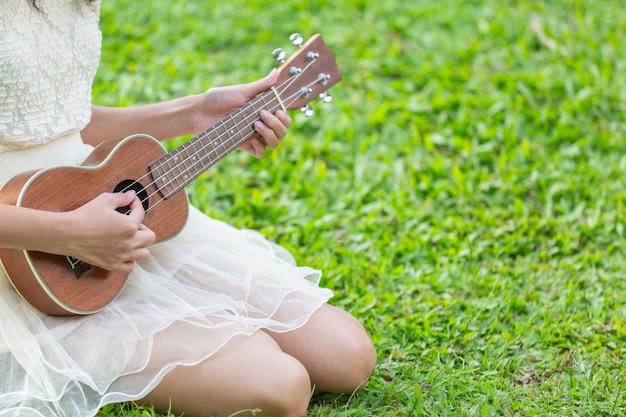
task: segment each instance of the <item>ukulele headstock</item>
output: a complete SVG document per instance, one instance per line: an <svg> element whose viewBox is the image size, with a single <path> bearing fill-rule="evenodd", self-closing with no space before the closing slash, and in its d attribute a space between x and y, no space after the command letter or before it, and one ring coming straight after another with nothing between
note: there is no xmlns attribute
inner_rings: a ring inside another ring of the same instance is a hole
<svg viewBox="0 0 626 417"><path fill-rule="evenodd" d="M281 49L276 49L272 52L273 58L280 62L278 81L275 86L277 95L286 109L301 109L307 116L312 114L312 110L308 107L308 103L319 96L325 102L329 102L333 98L326 92L341 80L342 76L337 66L334 53L328 48L319 34L314 35L304 43L302 37L297 33L290 36L291 43L298 47L297 51L285 61L285 52Z"/></svg>

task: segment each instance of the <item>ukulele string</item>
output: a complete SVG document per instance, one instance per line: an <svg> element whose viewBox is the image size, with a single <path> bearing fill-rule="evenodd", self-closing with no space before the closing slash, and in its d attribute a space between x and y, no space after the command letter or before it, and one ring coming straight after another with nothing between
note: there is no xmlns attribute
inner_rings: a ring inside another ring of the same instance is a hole
<svg viewBox="0 0 626 417"><path fill-rule="evenodd" d="M155 185L156 191L149 195L142 202L146 201L159 192L165 196L160 201L171 196L173 192L164 193L166 188L173 185L176 189L174 193L178 191L181 179L186 180L191 168L195 168L195 174L206 170L254 134L255 130L252 125L261 118L254 113L244 113L245 110L240 110L237 114L233 113L226 119L224 119L201 134L196 138L200 140L209 138L210 140L198 147L190 144L194 152L188 153L180 162L176 157L172 165L169 160L162 163L161 167L167 163L167 170L160 176L146 186ZM274 112L279 107L267 105L264 99L264 95L255 98L246 109L258 107L263 101L263 106L269 111ZM217 133L225 122L241 114L245 115L227 131ZM241 137L236 142L230 137L230 147L226 146L225 139L232 135L232 131L237 131ZM193 159L197 160L188 167L185 161ZM242 133L246 126L251 130L247 134ZM163 181L160 189L156 185L157 180ZM214 138L210 138L211 133L215 134ZM238 129L242 124L244 129Z"/></svg>
<svg viewBox="0 0 626 417"><path fill-rule="evenodd" d="M234 143L227 148L224 149L226 150L219 156L222 157L233 151L240 144ZM148 210L155 208L159 203L163 202L166 198L170 196L171 194L157 200L153 205L148 208ZM149 196L142 200L142 203L150 199L154 195L158 194L158 191L156 191L149 195ZM296 93L292 96L293 100L290 102L292 103L296 101L300 93ZM269 111L277 110L281 108L280 104L279 104ZM169 182L171 184L175 179ZM252 131L248 137L252 135ZM311 83L312 86L315 83ZM255 119L258 120L258 117Z"/></svg>
<svg viewBox="0 0 626 417"><path fill-rule="evenodd" d="M254 116L254 114L249 114L245 116L238 122L227 132L226 131L198 149L196 149L194 153L186 155L188 160L191 155L195 158L200 151L204 151L204 158L199 158L198 161L203 164L201 170L196 169L196 174L207 169L204 161L208 155L209 159L209 164L214 164L230 152L241 143L242 143L254 133L254 128L245 136L240 133L242 138L238 143L234 143L231 138L232 147L227 148L222 141L221 146L224 149L220 152L216 149L215 144L217 142L221 142L223 136L231 134L234 128L243 123L250 126L252 125L248 122L250 116ZM182 171L180 168L181 163L176 163L173 167L168 167L170 173L177 169L179 173L172 178L168 180L168 182L163 184L163 187L171 186L174 181L179 182L181 175L186 179L185 176L188 175L188 171ZM275 106L271 107L265 102L264 98L267 92L256 98L251 104L252 107L259 104L262 100L268 110L272 112L279 108ZM278 87L284 91L290 87L296 80L298 75L279 84ZM280 107L284 107L283 103L280 100L278 93L276 93L276 97L273 97L269 104L273 104L272 101L276 98ZM286 101L295 98L287 105L289 106L295 102L296 93L290 97L287 97ZM208 135L210 128L198 136L199 139L202 139ZM300 73L302 73L308 69L315 61L310 61ZM142 200L142 203L151 198L151 197L157 193L153 193ZM217 157L213 159L210 156L211 153L216 153ZM212 149L211 152L205 152L209 145ZM211 129L215 132L219 126L215 126ZM167 199L173 193L170 193L163 198ZM253 120L253 122L259 120L257 115ZM164 199L160 198L155 204L155 205ZM307 88L314 84L314 82L305 87ZM154 180L149 185L155 184L156 180ZM197 161L192 167L197 167ZM234 113L229 116L232 120ZM226 118L220 122L222 122L226 122ZM185 165L184 159L182 165Z"/></svg>
<svg viewBox="0 0 626 417"><path fill-rule="evenodd" d="M204 158L209 158L209 163L216 162L221 157L227 154L228 150L220 155L214 144L220 142L223 137L230 132L224 132L214 137L213 139L194 151L193 153L187 155L187 157L194 157L202 151L204 151ZM193 138L189 143L195 139L201 140L206 138L211 131L215 131L220 124L228 119L232 119L235 112L233 113ZM141 185L142 180L150 176L151 171L133 181L133 183L118 191L122 193L132 189L134 183L138 183ZM243 117L241 121L237 122L233 127L233 129L238 127L242 123L248 122L251 116L253 119L251 125L260 118L253 113ZM166 173L172 172L177 169L181 172L180 166L185 163L175 162L173 166L169 166ZM260 96L255 97L246 107L254 107L254 104L258 103L267 92L265 92ZM178 180L181 174L179 174L168 181L163 183L163 187L170 185L176 180ZM152 185L156 185L156 180L153 180L144 186L142 185L143 189L147 188ZM202 165L202 170L207 169L202 158L197 158ZM284 84L288 81L284 80L277 87L285 90ZM144 199L140 201L143 203L152 197L155 193L149 195ZM210 146L213 149L208 153L204 150ZM211 158L212 152L216 154L217 158ZM253 129L249 134L255 133ZM169 197L172 194L168 194L165 198ZM237 112L241 113L241 109ZM128 214L128 211L123 214Z"/></svg>
<svg viewBox="0 0 626 417"><path fill-rule="evenodd" d="M218 161L233 150L237 146L241 143L245 142L254 132L253 128L246 136L241 139L239 143L229 148L225 147L222 139L224 135L228 135L241 124L248 121L249 116L254 116L253 122L261 119L253 114L248 114L237 123L228 131L218 135L212 140L201 147L191 154L186 157L199 157L196 159L203 165L200 170L196 169L196 173L207 170L203 160L209 157L209 164L213 164ZM301 74L305 74L316 61L311 59L301 71L294 76L283 81L276 87L281 90L281 93L287 90L297 81ZM163 184L164 188L170 185L175 181L179 181L181 176L187 175L180 169L180 165L186 166L183 160L181 163L175 163L173 167L169 167L169 172L173 172L175 168L180 173L167 181L169 182ZM271 113L281 108L285 109L280 99L280 94L276 93L276 96L271 98L270 103L276 99L279 105L278 108L267 108ZM265 102L264 98L267 92L254 99L251 103L252 107L261 101ZM218 126L216 125L197 136L200 140L206 137L211 129L215 131ZM296 96L302 91L301 90L285 100L295 98L285 107L288 107L296 101ZM220 154L214 146L216 142L221 142L223 150ZM199 152L204 150L204 158L198 156ZM211 153L216 153L216 159L210 158ZM303 88L308 88L316 83L313 82ZM212 150L207 153L205 149L211 146ZM245 124L251 127L253 123L247 123ZM219 124L226 121L224 118ZM228 117L232 119L233 113ZM154 181L148 185L152 185L156 182ZM165 198L169 197L172 194L168 194ZM193 166L197 166L197 162Z"/></svg>
<svg viewBox="0 0 626 417"><path fill-rule="evenodd" d="M217 153L215 146L214 146L216 142L220 142L224 134L230 133L225 131L223 134L219 134L212 140L198 149L190 155L188 153L187 158L191 156L196 157L200 151L204 151L204 158L209 157L209 163L217 162L233 149L232 147L221 153ZM311 59L301 72L295 76L287 79L275 86L285 92L299 77L299 75L307 71L312 64L316 61ZM198 139L202 140L208 135L210 130L216 131L219 124L223 124L228 118L232 119L234 114L233 112L227 118L222 120L215 125L201 133L191 140ZM166 172L173 172L175 168L179 170L179 175L174 177L166 183L162 184L164 188L170 185L175 181L178 181L181 174L180 163L175 163L174 166L170 166ZM246 122L250 116L254 116L254 114L250 114L245 116L242 120L233 126L231 130L235 128L240 124ZM251 105L260 102L267 93L267 92L255 98L251 103ZM196 173L207 169L202 158L197 158L202 164L202 169L196 171ZM150 175L150 173L148 173L133 182L138 183L142 180ZM125 192L132 188L132 184L119 191L120 192ZM148 183L144 189L151 185L155 185L156 180L151 181L153 182ZM210 154L216 152L217 158L211 159ZM212 151L207 153L205 150L210 144ZM152 194L140 202L143 203L155 194ZM243 143L249 136L246 136L241 142ZM282 108L283 106L279 99L277 100ZM252 129L249 135L255 133ZM259 120L258 116L253 122ZM169 197L172 194L168 194L165 198ZM241 108L238 112L241 113Z"/></svg>
<svg viewBox="0 0 626 417"><path fill-rule="evenodd" d="M242 143L254 133L254 128L238 143L231 141L231 145L227 148L222 142L223 153L218 153L214 143L222 141L223 137L228 135L232 129L228 132L225 132L218 135L212 140L188 156L196 156L200 152L211 146L212 150L205 154L205 158L212 153L216 153L217 158L209 160L210 163L214 163L229 153ZM177 162L174 166L169 168L169 172L173 172L176 168L180 172L163 185L165 186L171 185L175 181L179 181L181 176L187 175L180 170L181 163ZM236 128L243 123L250 126L256 121L261 119L253 113L242 118L242 120L236 123L232 128ZM287 107L295 102L300 95L300 91L297 91L284 100L288 103ZM294 82L296 77L282 82L278 88L284 91ZM270 112L274 112L282 107L280 100L276 104L270 103L271 107L266 107ZM168 194L154 203L148 210L155 207L172 194ZM158 194L157 190L140 201L143 203ZM208 129L198 136L199 139L206 137L211 129ZM156 179L152 181L144 187L144 189L156 183ZM206 169L203 159L199 158L199 162L202 163L202 170ZM255 101L257 102L261 101L266 93L264 95L257 97ZM304 87L309 88L317 82L317 80ZM146 177L150 174L146 174L136 182ZM120 191L122 192L127 191L130 186ZM248 121L252 115L252 124ZM273 97L271 103L277 98ZM126 214L130 213L129 209Z"/></svg>

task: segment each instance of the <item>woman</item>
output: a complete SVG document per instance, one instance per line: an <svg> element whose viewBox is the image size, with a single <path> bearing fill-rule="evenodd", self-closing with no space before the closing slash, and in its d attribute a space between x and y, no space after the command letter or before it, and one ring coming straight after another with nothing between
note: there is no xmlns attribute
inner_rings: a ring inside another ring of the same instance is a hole
<svg viewBox="0 0 626 417"><path fill-rule="evenodd" d="M145 213L135 193L104 193L73 211L55 213L0 204L0 247L31 250L72 256L105 269L132 273L122 294L103 311L90 316L55 317L42 314L24 302L2 275L0 285L0 416L92 416L105 404L132 400L155 407L156 411L195 416L225 416L243 410L261 410L265 416L304 416L312 392L350 393L363 387L375 364L375 351L363 328L350 314L326 304L332 293L318 286L320 271L296 265L285 250L252 231L238 230L205 216L192 208L186 228L174 240L148 248L156 235L142 223ZM0 184L23 171L57 165L80 164L95 144L141 132L162 140L202 131L276 83L276 72L250 84L210 89L204 93L155 104L128 108L106 108L91 105L91 86L99 58L101 36L98 27L99 1L77 0L3 0L0 4ZM283 112L262 112L255 126L256 135L240 147L256 157L263 157L266 147L277 147L292 120ZM130 213L125 216L114 209L130 205Z"/></svg>

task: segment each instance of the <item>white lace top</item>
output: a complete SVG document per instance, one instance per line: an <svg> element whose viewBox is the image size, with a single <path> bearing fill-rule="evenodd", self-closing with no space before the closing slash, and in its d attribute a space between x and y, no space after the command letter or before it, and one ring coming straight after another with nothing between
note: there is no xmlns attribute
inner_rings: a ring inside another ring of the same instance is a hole
<svg viewBox="0 0 626 417"><path fill-rule="evenodd" d="M32 7L29 0L0 0L0 153L8 150L39 145L84 128L91 118L91 87L100 57L101 35L98 25L100 1L91 2L87 0L38 0L39 11Z"/></svg>

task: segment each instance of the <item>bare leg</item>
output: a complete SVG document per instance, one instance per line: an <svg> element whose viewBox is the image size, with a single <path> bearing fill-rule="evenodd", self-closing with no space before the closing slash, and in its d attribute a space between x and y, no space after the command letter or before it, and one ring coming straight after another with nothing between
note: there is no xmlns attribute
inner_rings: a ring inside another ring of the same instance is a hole
<svg viewBox="0 0 626 417"><path fill-rule="evenodd" d="M258 332L250 336L237 336L230 341L216 354L198 365L192 367L180 366L169 373L157 387L142 403L148 405L153 404L156 411L165 412L170 408L170 398L172 412L178 415L184 412L187 417L226 417L238 411L258 409L263 411L257 415L265 417L300 417L305 415L309 403L311 392L310 378L304 366L293 357L283 352L274 340L263 332ZM252 415L248 412L236 415L241 416Z"/></svg>
<svg viewBox="0 0 626 417"><path fill-rule="evenodd" d="M177 415L184 413L191 417L225 417L242 410L251 409L263 409L258 415L265 417L300 417L306 414L313 383L317 392L351 393L363 387L373 370L376 359L375 349L361 324L353 317L344 311L329 305L324 305L312 315L306 325L294 331L283 333L258 332L250 336L236 336L216 354L200 364L192 367L180 366L169 373L157 387L142 403L149 405L153 404L157 411L165 412L170 408ZM237 414L244 416L252 413Z"/></svg>
<svg viewBox="0 0 626 417"><path fill-rule="evenodd" d="M369 337L360 323L353 316L341 309L329 305L325 305L312 315L307 324L301 328L287 333L268 333L280 346L283 351L295 358L304 365L317 392L351 393L363 387L372 373L376 362L376 351Z"/></svg>

